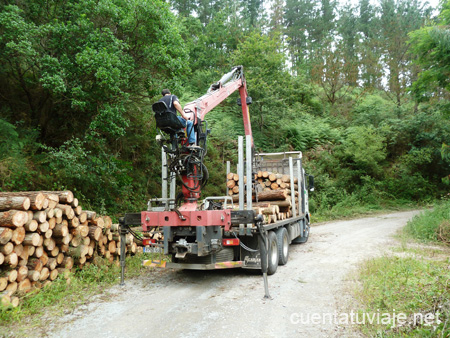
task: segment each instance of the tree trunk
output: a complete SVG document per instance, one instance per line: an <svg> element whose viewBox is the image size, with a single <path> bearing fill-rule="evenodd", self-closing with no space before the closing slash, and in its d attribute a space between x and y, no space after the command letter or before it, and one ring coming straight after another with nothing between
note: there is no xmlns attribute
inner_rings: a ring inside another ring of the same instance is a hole
<svg viewBox="0 0 450 338"><path fill-rule="evenodd" d="M37 233L26 233L26 234L23 242L25 246L26 245L38 246L40 239L40 235Z"/></svg>
<svg viewBox="0 0 450 338"><path fill-rule="evenodd" d="M9 242L11 239L13 235L13 230L8 228L2 227L0 227L0 245L3 245Z"/></svg>
<svg viewBox="0 0 450 338"><path fill-rule="evenodd" d="M17 210L8 210L10 211L0 212L0 226L9 227L20 227L27 223L28 219L28 215L26 212Z"/></svg>
<svg viewBox="0 0 450 338"><path fill-rule="evenodd" d="M21 210L25 211L29 209L31 205L31 202L29 198L24 196L0 196L0 211L3 211L12 209Z"/></svg>
<svg viewBox="0 0 450 338"><path fill-rule="evenodd" d="M73 202L74 198L73 193L70 191L44 191L41 193L57 195L59 198L59 203L71 204Z"/></svg>
<svg viewBox="0 0 450 338"><path fill-rule="evenodd" d="M41 210L43 207L46 197L40 192L0 192L0 197L28 197L30 200L30 208L33 210Z"/></svg>

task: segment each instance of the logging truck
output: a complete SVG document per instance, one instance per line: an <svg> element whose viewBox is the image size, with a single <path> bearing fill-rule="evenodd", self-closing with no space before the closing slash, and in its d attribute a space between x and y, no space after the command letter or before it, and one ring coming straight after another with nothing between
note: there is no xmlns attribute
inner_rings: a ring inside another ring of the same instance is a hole
<svg viewBox="0 0 450 338"><path fill-rule="evenodd" d="M184 127L166 105L158 102L152 106L157 126L160 130L157 140L161 145L162 165L162 197L149 200L147 210L137 213L127 213L120 220L120 232L123 237L129 232L138 236L131 228L137 225L142 227L141 231L146 252L162 252L170 260L144 260L144 265L166 268L205 270L233 268L261 269L265 276L276 273L278 265L287 264L289 256L289 244L294 243L303 243L308 240L310 227L310 216L308 204L308 191L313 191L313 177L306 174L302 164L302 155L300 151L277 153L255 153L248 106L253 102L247 93L247 88L242 66L237 66L210 87L206 94L184 107L184 112L193 116L196 145L189 145ZM205 163L207 137L210 132L205 118L206 114L238 89L240 95L236 102L242 109L245 136L238 137L238 162L235 169L231 170L232 164L227 161L226 196L201 198L201 190L208 181L208 170ZM177 182L182 187L177 194ZM122 263L122 283L123 281L124 259Z"/></svg>

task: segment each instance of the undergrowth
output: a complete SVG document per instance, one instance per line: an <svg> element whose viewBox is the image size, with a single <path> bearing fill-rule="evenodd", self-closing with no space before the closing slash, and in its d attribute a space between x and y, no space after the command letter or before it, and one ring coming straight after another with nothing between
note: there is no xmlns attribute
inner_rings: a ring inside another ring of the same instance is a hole
<svg viewBox="0 0 450 338"><path fill-rule="evenodd" d="M81 270L76 270L65 276L61 275L48 286L40 290L33 290L22 297L20 304L17 308L0 308L0 336L7 336L11 325L18 323L25 319L34 323L37 325L46 311L60 313L64 311L71 310L80 305L89 301L92 296L101 293L108 287L120 283L120 268L115 264L109 263L103 259L99 258L96 263L85 267ZM130 278L138 276L149 269L142 266L142 260L154 258L158 254L137 254L126 259L126 278Z"/></svg>

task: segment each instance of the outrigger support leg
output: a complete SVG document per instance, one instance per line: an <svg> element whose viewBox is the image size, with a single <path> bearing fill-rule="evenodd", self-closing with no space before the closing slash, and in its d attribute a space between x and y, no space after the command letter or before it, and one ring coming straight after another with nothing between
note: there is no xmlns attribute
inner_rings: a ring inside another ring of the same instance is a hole
<svg viewBox="0 0 450 338"><path fill-rule="evenodd" d="M256 225L259 231L259 238L258 236L260 251L261 264L261 268L263 275L265 292L264 299L272 299L269 293L267 271L268 273L268 247L269 249L268 240L268 234L265 228L264 230L262 216L256 220Z"/></svg>
<svg viewBox="0 0 450 338"><path fill-rule="evenodd" d="M119 233L121 242L120 249L120 256L121 276L121 280L120 285L123 286L125 285L124 281L125 265L125 258L126 239L126 235L128 232L128 228L125 224L125 220L122 216L119 220Z"/></svg>

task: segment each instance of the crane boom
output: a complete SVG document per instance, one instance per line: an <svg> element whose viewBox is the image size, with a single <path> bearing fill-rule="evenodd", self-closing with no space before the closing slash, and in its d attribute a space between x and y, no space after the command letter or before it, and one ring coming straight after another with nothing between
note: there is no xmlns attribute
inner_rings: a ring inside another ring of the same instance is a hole
<svg viewBox="0 0 450 338"><path fill-rule="evenodd" d="M228 73L224 74L220 80L212 85L208 90L206 94L195 100L185 105L184 110L187 112L194 112L196 119L195 123L196 125L199 118L202 122L204 119L206 114L209 112L222 102L237 90L239 90L240 98L240 104L242 108L245 135L252 135L252 132L249 113L248 105L251 99L248 95L247 91L245 78L243 72L243 66L236 66ZM253 136L252 138L252 147L253 145Z"/></svg>

